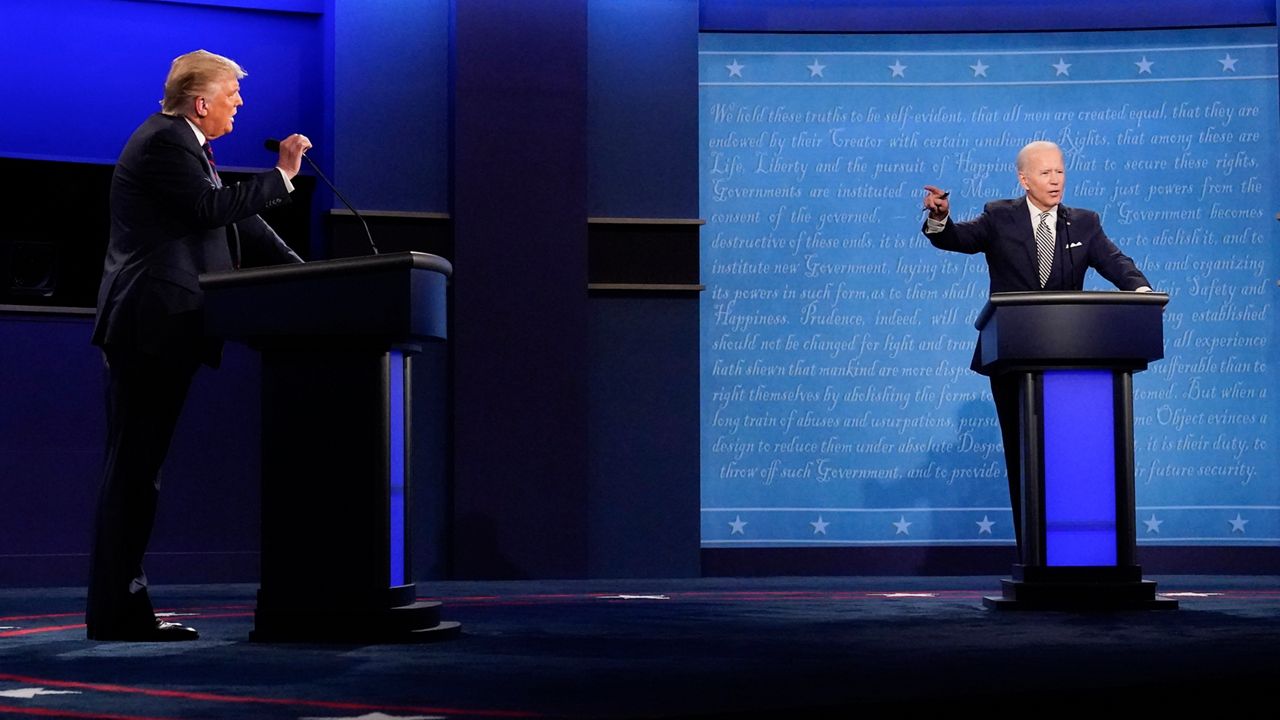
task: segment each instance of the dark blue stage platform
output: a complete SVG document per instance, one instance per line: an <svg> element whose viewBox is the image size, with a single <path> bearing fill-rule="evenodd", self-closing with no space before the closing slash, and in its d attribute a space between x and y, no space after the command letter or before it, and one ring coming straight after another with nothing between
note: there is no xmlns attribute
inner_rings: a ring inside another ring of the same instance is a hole
<svg viewBox="0 0 1280 720"><path fill-rule="evenodd" d="M911 717L921 713L995 712L1020 706L1098 711L1113 701L1149 712L1240 707L1269 696L1280 666L1280 577L1176 576L1155 578L1182 603L1178 611L1083 614L1053 612L1001 613L983 610L980 597L998 587L997 578L815 578L449 583L431 584L431 596L446 601L446 618L463 622L463 637L431 645L326 646L250 644L254 585L170 586L155 589L157 604L202 632L199 642L155 645L92 643L84 639L82 589L0 590L0 717L107 718L122 720L176 718L841 717L858 708Z"/></svg>

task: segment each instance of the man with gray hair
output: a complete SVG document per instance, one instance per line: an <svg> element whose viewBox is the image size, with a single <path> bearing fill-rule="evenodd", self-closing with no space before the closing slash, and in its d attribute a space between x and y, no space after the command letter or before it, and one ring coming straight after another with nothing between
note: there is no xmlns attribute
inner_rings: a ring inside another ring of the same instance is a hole
<svg viewBox="0 0 1280 720"><path fill-rule="evenodd" d="M233 60L201 50L175 58L166 81L162 111L148 118L130 137L115 166L110 193L111 228L92 339L102 349L107 368L107 449L97 507L86 620L90 640L159 641L196 639L195 629L156 619L150 600L142 561L154 522L161 468L193 375L201 362L216 367L221 357L221 342L204 337L199 274L238 268L242 257L261 258L268 264L302 262L257 213L288 201L309 139L295 133L281 142L277 166L236 185L222 184L209 142L232 132L237 111L243 105L239 82L247 73Z"/></svg>
<svg viewBox="0 0 1280 720"><path fill-rule="evenodd" d="M929 214L922 229L931 244L942 250L985 255L990 281L989 293L1028 291L1082 291L1086 271L1091 267L1121 290L1151 291L1148 280L1135 265L1104 233L1097 213L1060 204L1065 184L1065 162L1060 148L1052 142L1038 141L1027 144L1017 155L1016 166L1019 182L1026 192L1025 197L988 202L979 218L955 224L949 216L949 193L934 186L925 185L924 208ZM1004 445L1009 490L1012 502L1015 536L1021 556L1022 538L1020 510L1020 445L1018 427L1018 393L1015 375L989 377ZM975 348L970 368L979 373L980 346Z"/></svg>

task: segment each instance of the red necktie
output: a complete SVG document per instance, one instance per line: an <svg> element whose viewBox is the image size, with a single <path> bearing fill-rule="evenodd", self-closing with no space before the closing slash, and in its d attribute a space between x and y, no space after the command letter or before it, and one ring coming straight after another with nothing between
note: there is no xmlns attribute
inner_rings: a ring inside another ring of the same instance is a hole
<svg viewBox="0 0 1280 720"><path fill-rule="evenodd" d="M234 269L239 269L240 265L240 248L238 232L234 224L229 227L228 243ZM210 144L207 141L202 147L209 162L216 188L217 187L223 187L217 171L212 149Z"/></svg>
<svg viewBox="0 0 1280 720"><path fill-rule="evenodd" d="M220 178L218 174L213 152L210 143L206 142L202 147L207 157L216 186L221 187L222 185Z"/></svg>

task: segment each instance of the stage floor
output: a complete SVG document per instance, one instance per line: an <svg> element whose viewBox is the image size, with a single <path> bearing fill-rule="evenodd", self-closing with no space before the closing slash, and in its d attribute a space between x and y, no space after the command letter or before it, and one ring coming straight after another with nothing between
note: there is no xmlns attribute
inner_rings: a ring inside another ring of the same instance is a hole
<svg viewBox="0 0 1280 720"><path fill-rule="evenodd" d="M157 606L201 631L199 642L171 644L94 643L84 639L82 589L0 590L0 717L103 718L138 720L166 718L419 718L842 717L855 707L902 716L962 712L1002 713L1073 708L1098 713L1111 701L1149 712L1186 712L1194 707L1231 715L1244 712L1252 700L1272 701L1280 666L1280 579L1276 577L1181 576L1151 578L1182 604L1176 611L1098 613L1000 612L983 609L980 597L999 593L998 577L902 577L420 583L419 596L445 601L443 618L464 624L460 639L425 645L349 646L274 645L249 643L255 585L160 586L152 589Z"/></svg>

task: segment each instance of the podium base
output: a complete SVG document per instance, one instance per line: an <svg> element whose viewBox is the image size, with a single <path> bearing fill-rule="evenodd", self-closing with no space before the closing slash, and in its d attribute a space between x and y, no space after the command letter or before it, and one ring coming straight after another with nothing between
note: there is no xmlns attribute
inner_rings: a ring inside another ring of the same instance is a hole
<svg viewBox="0 0 1280 720"><path fill-rule="evenodd" d="M1178 607L1177 600L1157 596L1155 582L1141 579L1141 568L1137 566L1093 567L1050 567L1015 565L1013 570L1014 579L1002 579L1002 595L983 597L983 606L998 610L1056 610L1079 611L1147 610L1172 610Z"/></svg>
<svg viewBox="0 0 1280 720"><path fill-rule="evenodd" d="M284 597L260 590L255 615L255 628L249 635L252 642L363 644L421 643L452 639L461 634L461 623L440 620L442 602L413 601L413 585L395 587L354 601L349 597L340 596L325 604L316 604L316 598Z"/></svg>

